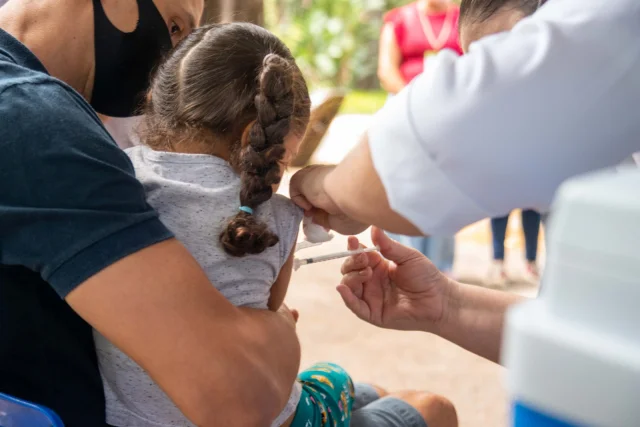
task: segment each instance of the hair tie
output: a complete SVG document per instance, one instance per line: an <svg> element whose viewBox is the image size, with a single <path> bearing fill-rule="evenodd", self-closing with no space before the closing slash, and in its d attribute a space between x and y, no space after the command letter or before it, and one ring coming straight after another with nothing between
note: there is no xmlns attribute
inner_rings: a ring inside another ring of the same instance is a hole
<svg viewBox="0 0 640 427"><path fill-rule="evenodd" d="M238 209L250 215L252 215L254 214L254 210L251 208L247 206L242 206Z"/></svg>

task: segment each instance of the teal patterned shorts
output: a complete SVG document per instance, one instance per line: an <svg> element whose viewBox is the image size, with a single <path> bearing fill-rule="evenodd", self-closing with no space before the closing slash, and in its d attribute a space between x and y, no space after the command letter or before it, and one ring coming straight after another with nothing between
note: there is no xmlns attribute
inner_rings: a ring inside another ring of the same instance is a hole
<svg viewBox="0 0 640 427"><path fill-rule="evenodd" d="M302 385L302 392L295 416L292 423L292 427L346 427L350 425L353 403L355 395L353 382L347 372L339 366L331 363L319 363L304 371L299 375L298 380Z"/></svg>

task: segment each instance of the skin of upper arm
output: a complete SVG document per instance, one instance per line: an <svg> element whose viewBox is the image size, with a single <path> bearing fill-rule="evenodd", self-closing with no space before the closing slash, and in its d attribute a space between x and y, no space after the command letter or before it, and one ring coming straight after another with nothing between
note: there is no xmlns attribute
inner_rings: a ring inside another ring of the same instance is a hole
<svg viewBox="0 0 640 427"><path fill-rule="evenodd" d="M411 235L421 235L420 230L409 221L391 209L384 187L374 167L366 133L363 138L341 163L336 166L326 177L324 183L324 189L329 198L348 216L361 223L375 225L390 232Z"/></svg>
<svg viewBox="0 0 640 427"><path fill-rule="evenodd" d="M388 23L384 25L379 43L379 51L378 74L382 84L388 90L387 86L393 86L395 82L391 81L401 79L400 70L400 66L402 59L400 49L397 42L393 23Z"/></svg>
<svg viewBox="0 0 640 427"><path fill-rule="evenodd" d="M77 313L108 339L145 369L191 421L199 425L212 425L212 412L225 419L223 425L257 425L243 414L252 404L244 400L251 399L251 387L258 387L261 379L251 367L257 363L248 348L251 342L261 343L266 337L246 335L240 310L227 301L211 284L197 262L177 240L171 239L143 249L118 261L88 279L69 294L66 300Z"/></svg>
<svg viewBox="0 0 640 427"><path fill-rule="evenodd" d="M399 70L402 58L396 37L393 23L386 23L382 29L381 36L379 43L379 70L385 71L390 68L392 69Z"/></svg>
<svg viewBox="0 0 640 427"><path fill-rule="evenodd" d="M284 301L290 282L293 270L295 247L294 245L287 260L284 264L276 280L271 288L269 301L268 304L268 308L273 311L277 311ZM297 242L297 236L295 240Z"/></svg>

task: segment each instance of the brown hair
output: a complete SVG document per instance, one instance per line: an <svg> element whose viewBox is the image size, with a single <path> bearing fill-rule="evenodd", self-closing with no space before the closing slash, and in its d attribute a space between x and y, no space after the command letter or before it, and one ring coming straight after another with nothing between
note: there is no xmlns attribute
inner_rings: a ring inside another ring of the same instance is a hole
<svg viewBox="0 0 640 427"><path fill-rule="evenodd" d="M151 84L145 110L144 142L151 148L164 151L180 151L179 145L184 142L202 141L210 144L212 151L215 143L221 141L229 147L231 165L240 173L241 183L239 206L255 209L273 196L272 185L280 183L280 164L285 153L284 140L291 133L302 137L308 124L310 112L310 101L306 83L288 48L275 35L260 27L247 23L212 24L197 29L177 46L156 72ZM278 237L253 215L239 210L220 234L220 242L227 253L234 256L260 253L278 243ZM243 133L249 124L248 143L242 146Z"/></svg>

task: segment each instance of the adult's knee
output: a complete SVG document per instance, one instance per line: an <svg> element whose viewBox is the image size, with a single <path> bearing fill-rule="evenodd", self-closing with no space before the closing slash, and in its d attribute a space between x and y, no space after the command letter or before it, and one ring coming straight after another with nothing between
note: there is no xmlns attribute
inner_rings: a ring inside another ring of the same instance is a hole
<svg viewBox="0 0 640 427"><path fill-rule="evenodd" d="M438 395L425 392L416 391L395 393L390 395L405 401L417 410L424 419L429 427L458 427L458 422L457 413L455 407L452 402L443 396Z"/></svg>

